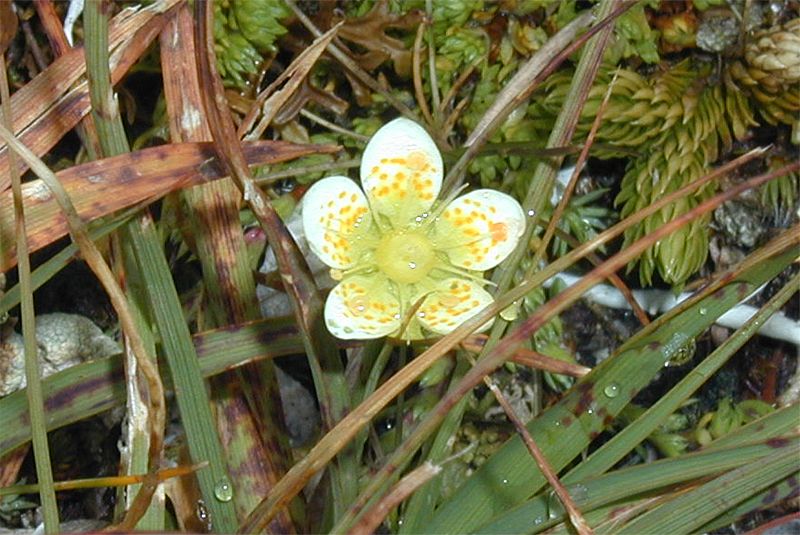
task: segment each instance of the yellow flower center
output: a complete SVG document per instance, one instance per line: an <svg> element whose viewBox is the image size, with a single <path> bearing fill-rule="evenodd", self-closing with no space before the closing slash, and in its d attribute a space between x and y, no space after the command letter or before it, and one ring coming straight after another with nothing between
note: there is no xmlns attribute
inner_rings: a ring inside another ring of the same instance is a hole
<svg viewBox="0 0 800 535"><path fill-rule="evenodd" d="M429 239L423 234L411 231L388 233L382 237L375 251L376 262L380 270L395 282L407 284L418 282L429 273L436 263L436 258L433 245Z"/></svg>

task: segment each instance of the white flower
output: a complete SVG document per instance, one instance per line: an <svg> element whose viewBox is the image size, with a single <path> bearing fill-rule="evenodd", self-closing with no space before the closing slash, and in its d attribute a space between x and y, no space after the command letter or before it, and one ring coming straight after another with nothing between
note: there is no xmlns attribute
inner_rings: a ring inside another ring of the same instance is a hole
<svg viewBox="0 0 800 535"><path fill-rule="evenodd" d="M303 226L311 249L331 270L332 277L341 281L332 290L326 302L324 314L327 327L337 337L347 339L369 339L388 335L410 340L449 333L494 300L484 287L483 271L495 267L512 252L525 228L525 215L518 202L508 195L489 189L476 190L457 198L444 207L435 204L443 179L443 163L437 147L424 129L410 120L399 118L382 127L370 140L363 154L360 173L363 190L351 179L341 176L328 177L315 183L303 197ZM405 330L400 330L408 312L422 298L421 304Z"/></svg>

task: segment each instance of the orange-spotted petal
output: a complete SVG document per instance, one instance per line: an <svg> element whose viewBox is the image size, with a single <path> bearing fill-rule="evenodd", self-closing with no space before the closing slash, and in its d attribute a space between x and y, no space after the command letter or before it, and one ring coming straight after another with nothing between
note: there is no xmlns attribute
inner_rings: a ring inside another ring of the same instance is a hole
<svg viewBox="0 0 800 535"><path fill-rule="evenodd" d="M327 299L324 314L327 327L334 336L343 339L370 339L389 335L398 329L401 323L400 304L396 296L392 294L388 280L382 275L377 273L370 275L354 275L346 277L333 289Z"/></svg>
<svg viewBox="0 0 800 535"><path fill-rule="evenodd" d="M368 203L364 194L355 182L343 176L334 176L317 181L303 196L303 223L305 234L311 249L324 263L333 268L346 269L354 266L358 261L366 242L374 231Z"/></svg>
<svg viewBox="0 0 800 535"><path fill-rule="evenodd" d="M457 198L448 205L434 224L433 235L434 244L438 251L445 253L453 265L471 270L482 271L495 267L512 252L524 231L526 223L524 213L520 205L514 198L494 190L482 189L473 191Z"/></svg>
<svg viewBox="0 0 800 535"><path fill-rule="evenodd" d="M425 300L418 311L417 319L422 326L428 330L438 334L446 334L452 331L462 323L476 314L487 305L493 302L492 296L475 281L453 277L441 281L437 284L435 289ZM487 328L491 325L491 321L485 324L480 330Z"/></svg>
<svg viewBox="0 0 800 535"><path fill-rule="evenodd" d="M362 156L360 172L362 184L375 212L384 216L396 225L404 225L412 219L424 213L430 209L440 191L443 177L443 162L438 149L428 133L418 124L405 118L398 118L383 126L370 140Z"/></svg>

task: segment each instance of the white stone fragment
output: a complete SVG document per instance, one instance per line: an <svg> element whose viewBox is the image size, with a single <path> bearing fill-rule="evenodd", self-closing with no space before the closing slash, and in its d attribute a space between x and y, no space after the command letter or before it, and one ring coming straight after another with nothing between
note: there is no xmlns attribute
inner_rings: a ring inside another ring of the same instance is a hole
<svg viewBox="0 0 800 535"><path fill-rule="evenodd" d="M120 348L115 341L106 335L90 319L79 315L60 313L54 313L36 316L36 337L42 377L46 377L62 370L83 362L107 357L120 352ZM13 332L0 342L0 398L26 386L24 348L23 335Z"/></svg>
<svg viewBox="0 0 800 535"><path fill-rule="evenodd" d="M633 296L642 308L651 315L667 312L692 295L686 291L677 296L666 290L647 289L649 290L632 290ZM779 311L771 317L758 331L761 335L795 344L800 346L800 322L792 320ZM609 285L599 284L587 291L583 297L601 305L618 309L630 309L628 302L617 289ZM736 329L740 327L757 312L758 308L740 303L732 308L718 319L716 323L725 327ZM567 287L574 284L582 277L566 273L562 273L544 283L548 288L557 276Z"/></svg>

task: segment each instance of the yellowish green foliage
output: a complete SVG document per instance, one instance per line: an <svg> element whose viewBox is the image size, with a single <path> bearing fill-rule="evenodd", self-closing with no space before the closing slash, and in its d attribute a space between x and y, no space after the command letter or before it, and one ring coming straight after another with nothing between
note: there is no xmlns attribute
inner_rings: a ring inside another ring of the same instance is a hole
<svg viewBox="0 0 800 535"><path fill-rule="evenodd" d="M282 0L216 0L214 4L214 27L215 49L217 57L217 66L226 84L243 89L248 84L248 78L256 74L263 60L262 54L275 52L274 41L288 31L281 23L291 12Z"/></svg>

